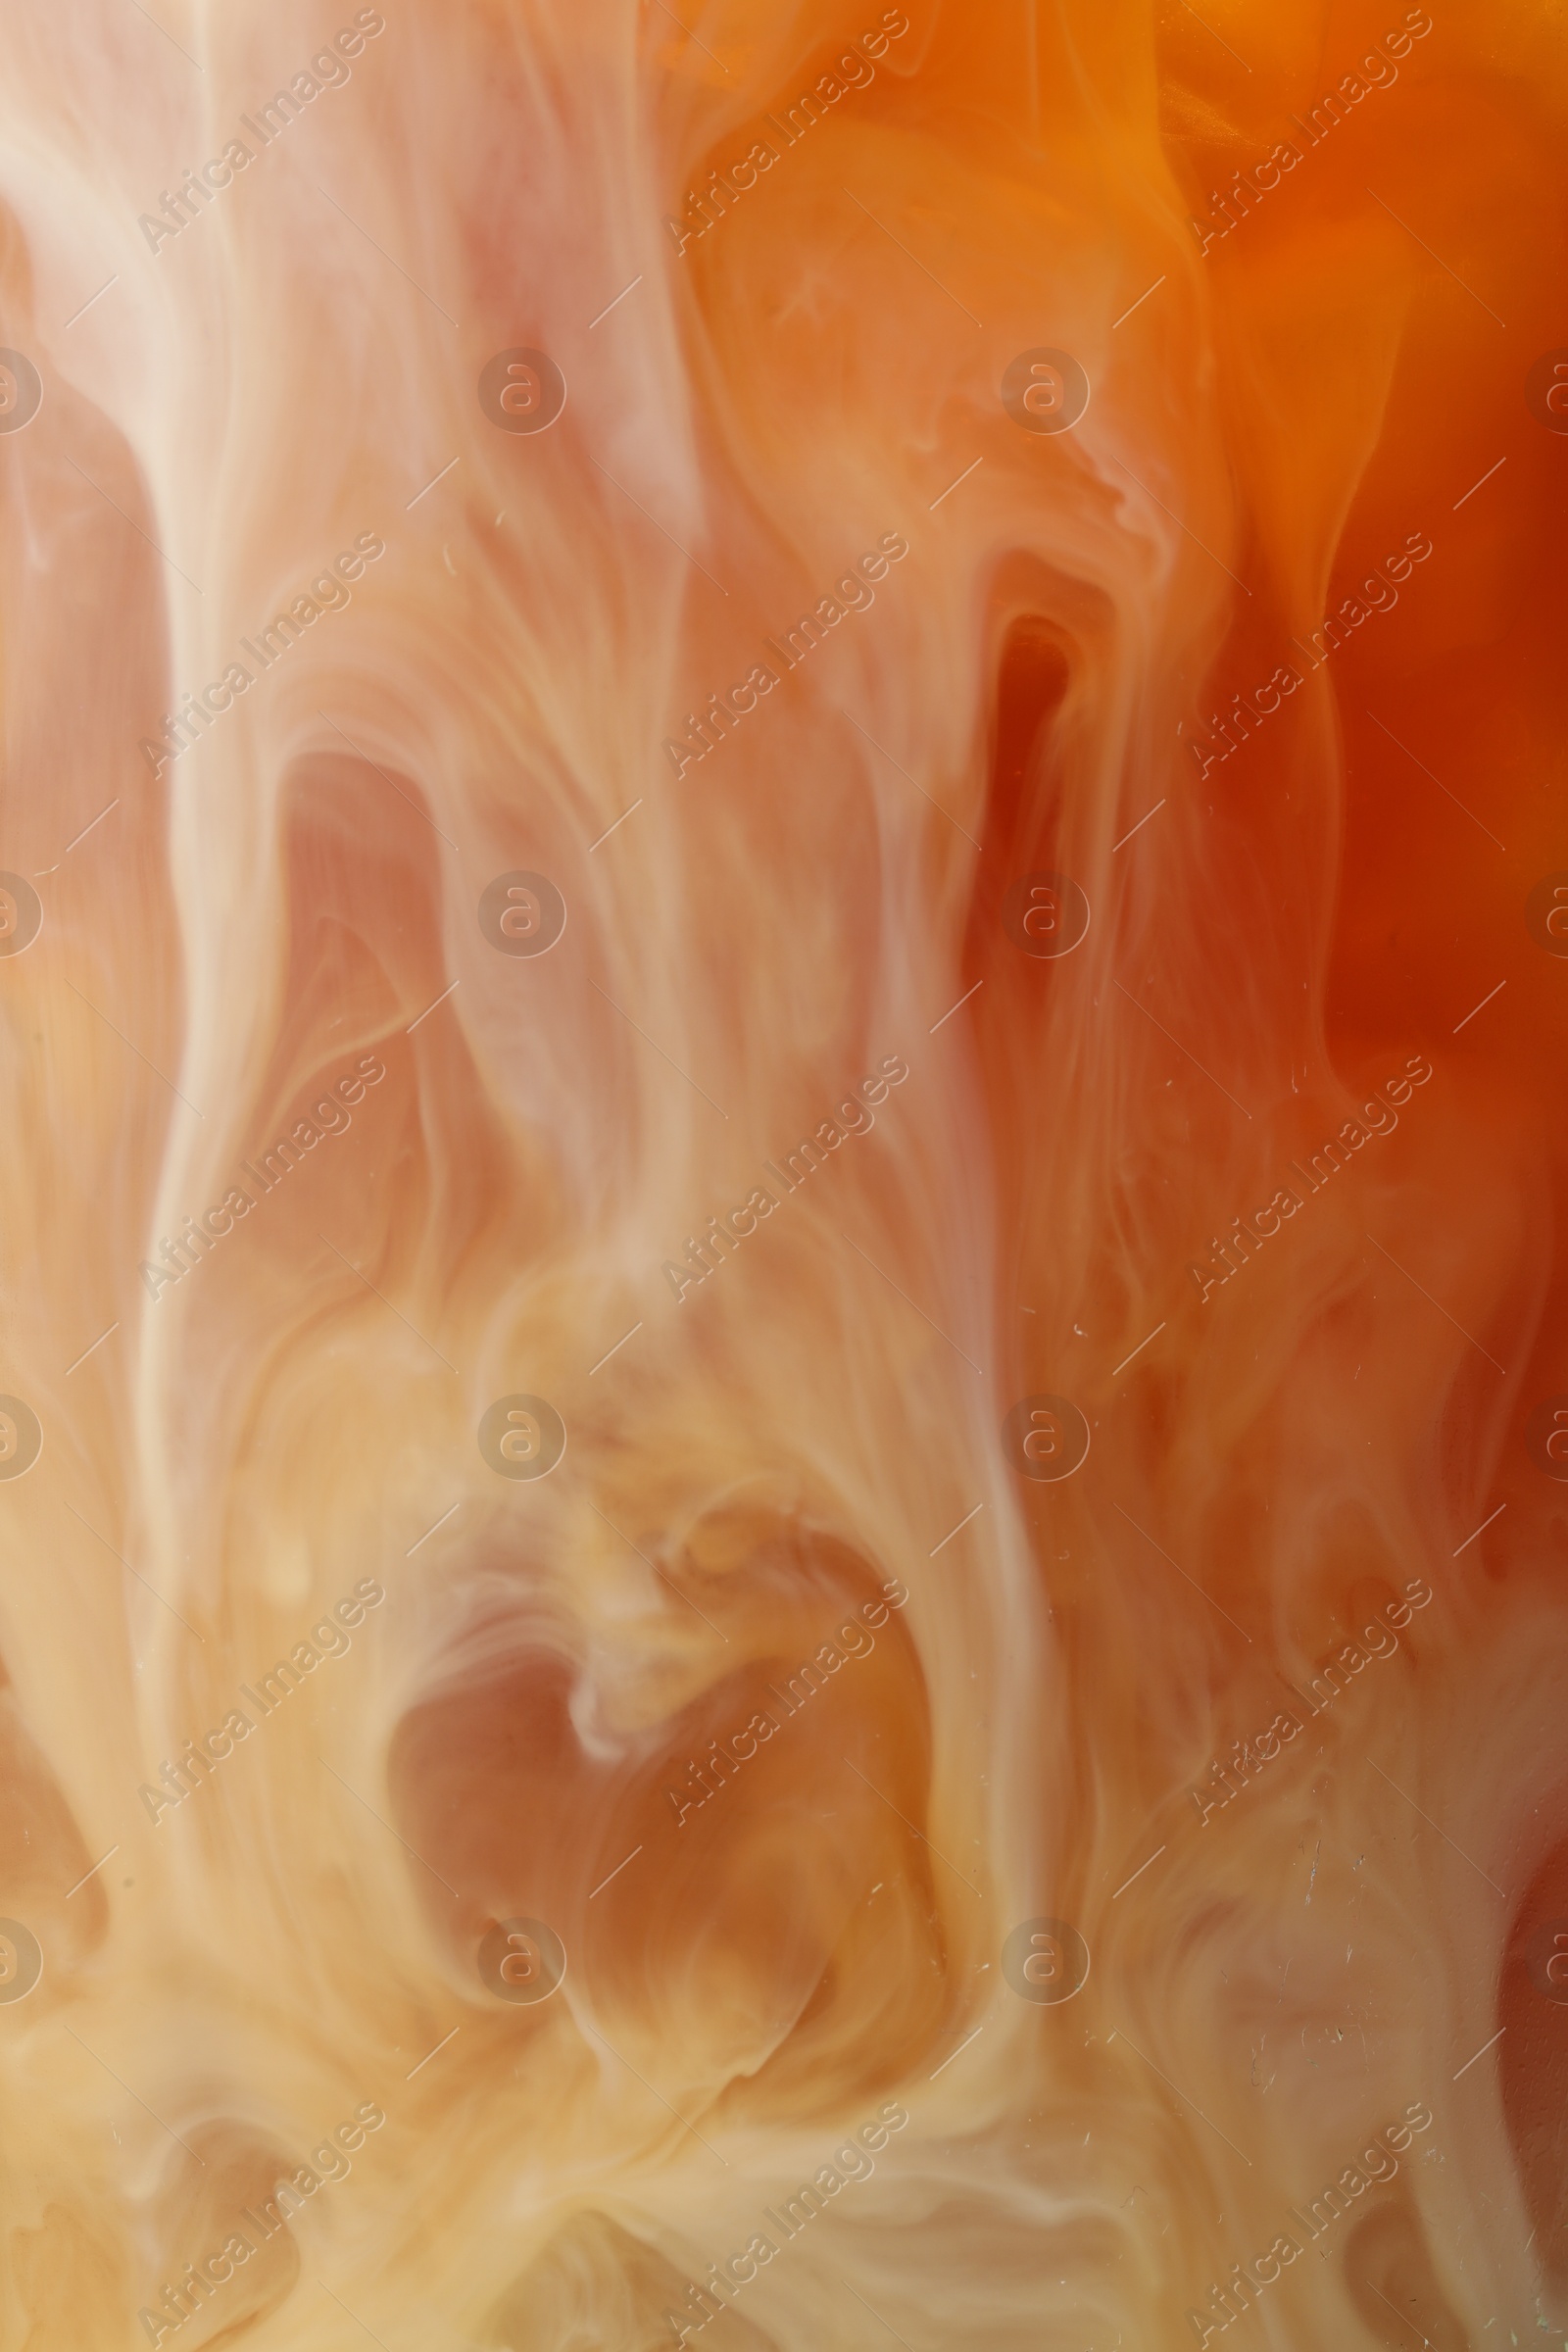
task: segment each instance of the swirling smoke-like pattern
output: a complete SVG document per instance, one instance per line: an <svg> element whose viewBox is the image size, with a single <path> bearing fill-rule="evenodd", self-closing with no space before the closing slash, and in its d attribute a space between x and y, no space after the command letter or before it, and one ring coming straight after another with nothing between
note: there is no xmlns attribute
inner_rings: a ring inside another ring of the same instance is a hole
<svg viewBox="0 0 1568 2352"><path fill-rule="evenodd" d="M0 96L4 1091L0 1907L0 2346L461 2352L854 2352L1523 2343L1568 2319L1568 1511L1562 1245L1563 835L1564 59L1562 11L1078 0L762 8L756 0L385 0L375 8L17 0Z"/></svg>

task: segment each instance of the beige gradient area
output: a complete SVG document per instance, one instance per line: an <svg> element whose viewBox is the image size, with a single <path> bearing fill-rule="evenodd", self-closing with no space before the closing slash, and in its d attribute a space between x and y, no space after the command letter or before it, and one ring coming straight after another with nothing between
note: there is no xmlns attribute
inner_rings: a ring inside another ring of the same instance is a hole
<svg viewBox="0 0 1568 2352"><path fill-rule="evenodd" d="M379 7L17 0L0 92L0 2351L489 2352L1175 2352L1178 2346L1463 2347L1568 2338L1568 1375L1560 1242L1568 875L1560 724L1567 395L1562 10L1309 0L385 0Z"/></svg>

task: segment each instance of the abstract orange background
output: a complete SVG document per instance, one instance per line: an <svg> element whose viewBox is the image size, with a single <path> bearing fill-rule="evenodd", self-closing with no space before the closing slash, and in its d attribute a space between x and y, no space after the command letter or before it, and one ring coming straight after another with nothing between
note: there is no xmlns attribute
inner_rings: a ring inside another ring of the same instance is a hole
<svg viewBox="0 0 1568 2352"><path fill-rule="evenodd" d="M1568 2330L1568 1373L1559 1243L1568 873L1560 749L1567 431L1563 9L1060 0L977 8L639 0L344 8L23 0L0 98L0 641L3 645L0 1699L0 2348L627 2352L704 2340L760 2351L1502 2344Z"/></svg>

